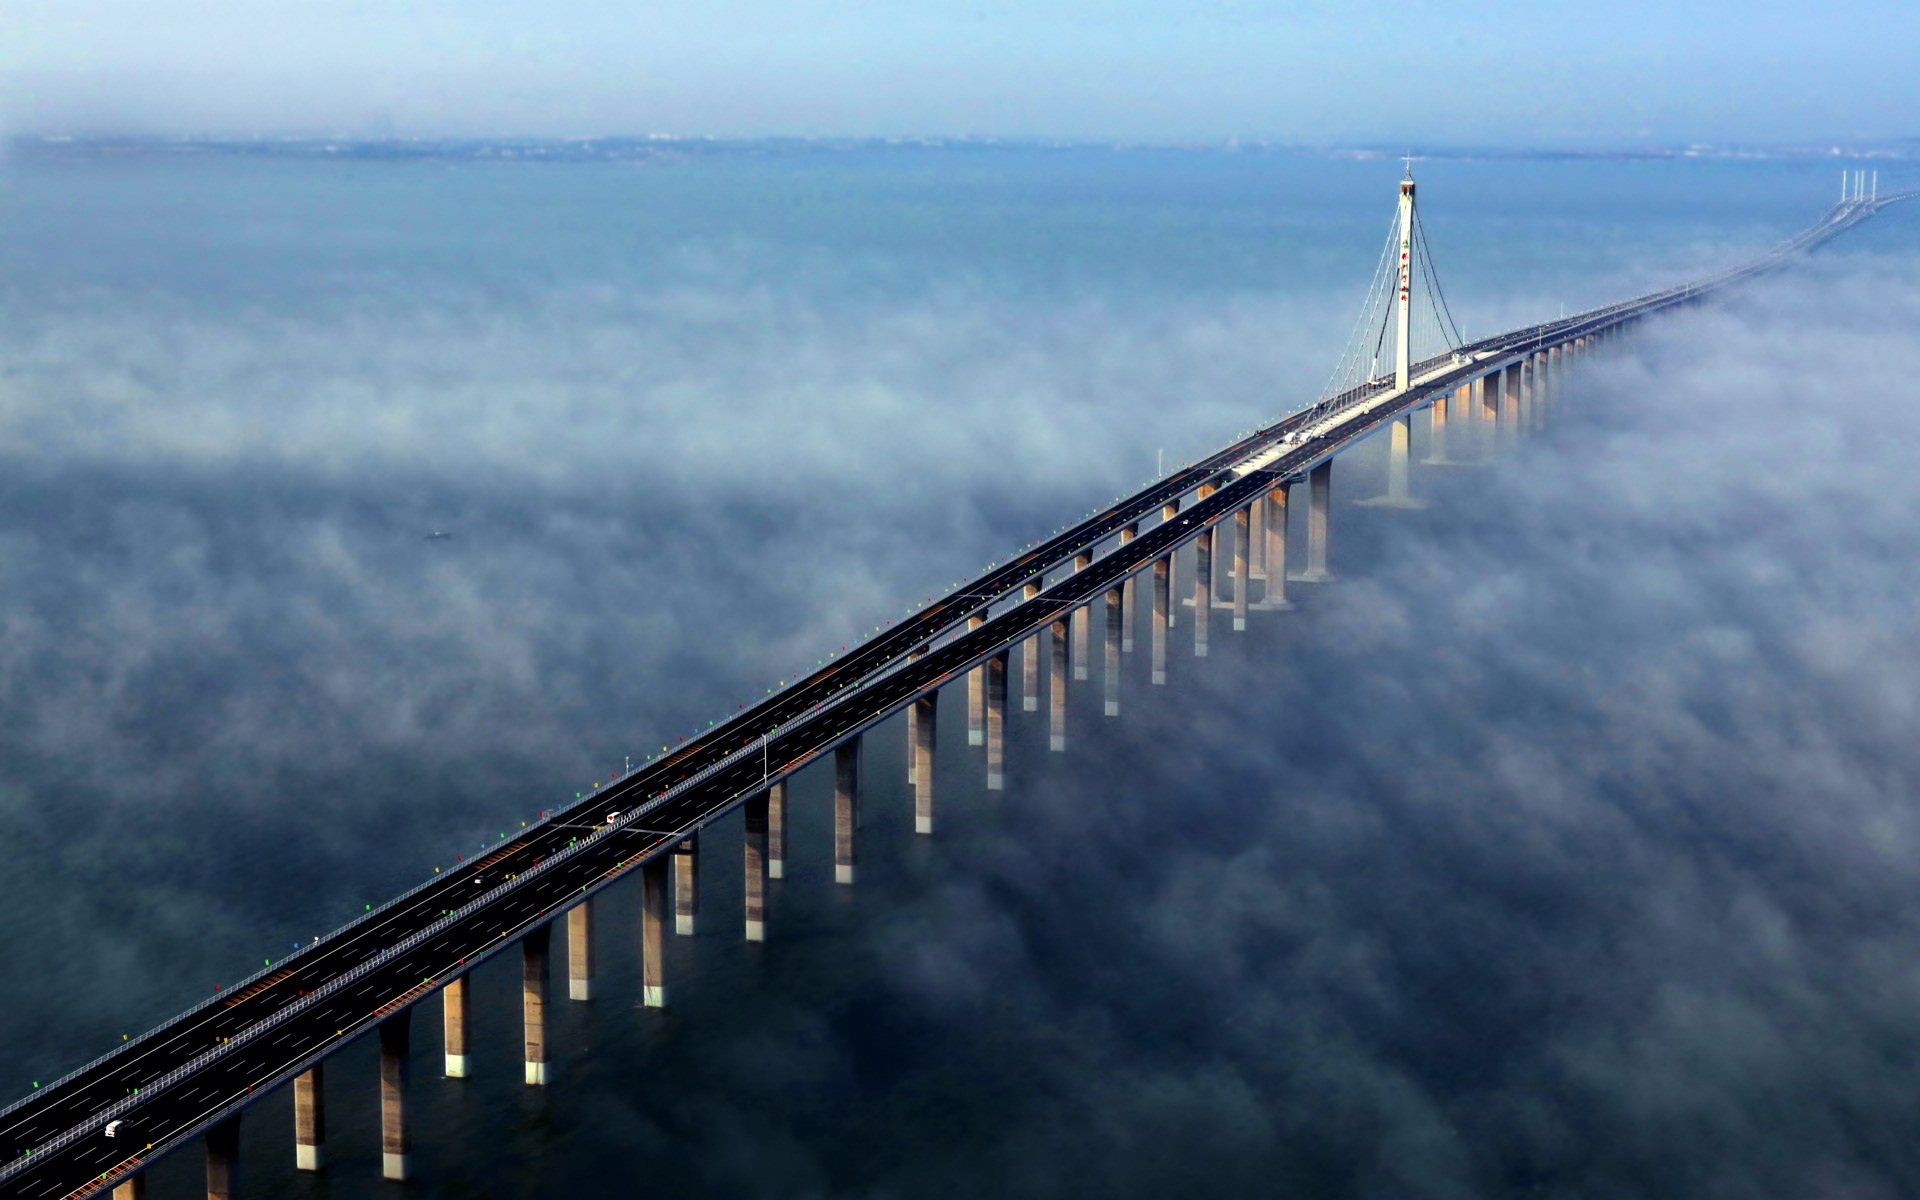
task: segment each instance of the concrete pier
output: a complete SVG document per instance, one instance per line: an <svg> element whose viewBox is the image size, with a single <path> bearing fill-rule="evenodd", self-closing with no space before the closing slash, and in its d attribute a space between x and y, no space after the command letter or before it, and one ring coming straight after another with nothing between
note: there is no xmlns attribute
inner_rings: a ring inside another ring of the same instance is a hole
<svg viewBox="0 0 1920 1200"><path fill-rule="evenodd" d="M448 1078L465 1078L469 1073L467 1052L468 1040L468 977L463 975L448 982L441 988L445 1074Z"/></svg>
<svg viewBox="0 0 1920 1200"><path fill-rule="evenodd" d="M785 779L772 784L768 789L767 830L767 866L769 879L777 880L784 878L784 859L787 799L787 784Z"/></svg>
<svg viewBox="0 0 1920 1200"><path fill-rule="evenodd" d="M1321 582L1331 579L1329 547L1332 461L1328 460L1312 468L1309 474L1309 497L1306 546L1307 568L1297 579L1304 582Z"/></svg>
<svg viewBox="0 0 1920 1200"><path fill-rule="evenodd" d="M935 753L937 742L937 710L939 695L937 689L916 699L911 707L919 714L916 729L918 757L920 768L915 781L915 829L917 834L930 835L934 828L934 807ZM1029 661L1033 653L1030 647L1028 653Z"/></svg>
<svg viewBox="0 0 1920 1200"><path fill-rule="evenodd" d="M1171 614L1172 556L1166 555L1155 560L1152 567L1151 626L1150 642L1151 654L1151 683L1157 686L1166 684L1167 635Z"/></svg>
<svg viewBox="0 0 1920 1200"><path fill-rule="evenodd" d="M1208 653L1208 633L1211 604L1211 587L1213 579L1213 552L1214 528L1208 527L1199 532L1194 541L1196 552L1195 585L1193 601L1194 629L1194 657L1206 657Z"/></svg>
<svg viewBox="0 0 1920 1200"><path fill-rule="evenodd" d="M1072 619L1073 644L1072 649L1073 677L1075 681L1089 680L1090 660L1090 632L1091 616L1090 605L1081 605L1073 610ZM1076 574L1091 565L1092 554L1083 552L1075 556L1073 569Z"/></svg>
<svg viewBox="0 0 1920 1200"><path fill-rule="evenodd" d="M968 745L973 746L984 745L984 677L983 668L975 667L967 673L968 717ZM968 618L968 631L976 630L986 622L985 615L976 615Z"/></svg>
<svg viewBox="0 0 1920 1200"><path fill-rule="evenodd" d="M1124 624L1124 586L1110 588L1105 596L1105 679L1104 714L1109 717L1118 717L1120 709L1119 702L1122 651L1121 647Z"/></svg>
<svg viewBox="0 0 1920 1200"><path fill-rule="evenodd" d="M322 1061L295 1078L294 1085L294 1109L296 1170L314 1172L321 1170L325 1163L324 1063Z"/></svg>
<svg viewBox="0 0 1920 1200"><path fill-rule="evenodd" d="M594 900L588 897L567 912L567 931L569 998L574 1001L589 1001L592 997L592 980L594 972Z"/></svg>
<svg viewBox="0 0 1920 1200"><path fill-rule="evenodd" d="M1004 754L1010 651L1004 649L987 660L986 785L988 791L999 791L1005 788Z"/></svg>
<svg viewBox="0 0 1920 1200"><path fill-rule="evenodd" d="M1039 708L1039 687L1042 653L1041 634L1037 632L1023 642L1023 666L1022 709L1026 712L1037 712ZM1023 600L1031 600L1037 597L1042 590L1039 581L1026 583L1023 592Z"/></svg>
<svg viewBox="0 0 1920 1200"><path fill-rule="evenodd" d="M112 1200L145 1200L146 1192L144 1172L137 1172L115 1185L112 1194Z"/></svg>
<svg viewBox="0 0 1920 1200"><path fill-rule="evenodd" d="M410 1131L407 1116L407 1094L410 1075L410 1008L403 1008L382 1021L378 1026L382 1141L382 1175L384 1179L399 1181L409 1178Z"/></svg>
<svg viewBox="0 0 1920 1200"><path fill-rule="evenodd" d="M1267 579L1261 588L1260 601L1254 608L1264 613L1292 609L1292 604L1286 598L1286 498L1293 484L1275 484L1261 500L1268 514L1260 523L1268 545L1264 556L1267 563Z"/></svg>
<svg viewBox="0 0 1920 1200"><path fill-rule="evenodd" d="M920 711L910 703L906 710L906 781L910 788L916 783L919 759L918 754L919 741L917 729ZM907 657L909 662L916 661L928 654L928 647L923 646L910 652Z"/></svg>
<svg viewBox="0 0 1920 1200"><path fill-rule="evenodd" d="M766 931L767 854L769 793L763 791L748 798L743 807L743 861L744 937L750 942L764 942Z"/></svg>
<svg viewBox="0 0 1920 1200"><path fill-rule="evenodd" d="M523 955L522 987L525 1083L532 1086L545 1086L549 1081L549 1069L546 1048L546 1009L548 990L551 924L544 924L526 933L521 940Z"/></svg>
<svg viewBox="0 0 1920 1200"><path fill-rule="evenodd" d="M1516 438L1524 439L1531 435L1533 424L1533 397L1535 389L1534 362L1531 355L1514 365L1517 379L1517 409Z"/></svg>
<svg viewBox="0 0 1920 1200"><path fill-rule="evenodd" d="M1426 502L1414 498L1410 495L1409 474L1411 435L1411 415L1402 415L1392 421L1390 427L1386 487L1386 493L1357 502L1365 506L1413 510L1427 507Z"/></svg>
<svg viewBox="0 0 1920 1200"><path fill-rule="evenodd" d="M665 1007L668 1003L665 955L669 903L669 866L671 855L659 855L641 866L642 888L641 949L643 993L643 1005L649 1007Z"/></svg>
<svg viewBox="0 0 1920 1200"><path fill-rule="evenodd" d="M1162 509L1162 524L1176 520L1180 505L1177 500L1164 505ZM1173 559L1170 555L1168 562L1168 584L1170 596L1177 596L1179 592ZM1166 616L1166 628L1177 627L1177 607L1170 604Z"/></svg>
<svg viewBox="0 0 1920 1200"><path fill-rule="evenodd" d="M1288 568L1288 500L1290 484L1281 483L1275 485L1264 498L1265 516L1262 523L1266 545L1264 555L1266 568L1262 600L1251 607L1264 611L1284 610L1292 607L1286 596L1286 583Z"/></svg>
<svg viewBox="0 0 1920 1200"><path fill-rule="evenodd" d="M696 936L699 896L699 835L697 831L688 835L676 845L673 852L674 878L675 929L677 936Z"/></svg>
<svg viewBox="0 0 1920 1200"><path fill-rule="evenodd" d="M1051 622L1050 633L1051 665L1049 683L1050 749L1055 752L1064 752L1066 745L1066 732L1069 623L1061 618Z"/></svg>
<svg viewBox="0 0 1920 1200"><path fill-rule="evenodd" d="M1549 354L1544 348L1535 352L1533 359L1533 376L1535 381L1532 401L1533 411L1533 427L1536 432L1544 431L1548 422L1548 408L1552 384L1550 369Z"/></svg>
<svg viewBox="0 0 1920 1200"><path fill-rule="evenodd" d="M1518 364L1511 364L1488 378L1496 380L1496 448L1503 452L1511 449L1517 441L1517 406L1519 386L1518 373Z"/></svg>
<svg viewBox="0 0 1920 1200"><path fill-rule="evenodd" d="M240 1113L236 1112L210 1127L203 1136L205 1149L207 1193L208 1200L234 1200L238 1191Z"/></svg>
<svg viewBox="0 0 1920 1200"><path fill-rule="evenodd" d="M855 882L856 870L855 834L858 825L861 796L861 738L857 736L835 748L834 829L836 883L850 885Z"/></svg>
<svg viewBox="0 0 1920 1200"><path fill-rule="evenodd" d="M1478 429L1478 456L1481 462L1491 462L1496 456L1497 404L1499 375L1498 372L1475 379L1472 384L1478 402L1474 407Z"/></svg>
<svg viewBox="0 0 1920 1200"><path fill-rule="evenodd" d="M1122 653L1132 653L1136 623L1135 617L1136 611L1137 571L1127 577L1123 585L1121 649ZM1138 534L1138 522L1126 525L1121 531L1119 541L1123 546L1135 540Z"/></svg>
<svg viewBox="0 0 1920 1200"><path fill-rule="evenodd" d="M1237 509L1233 517L1233 595L1232 599L1233 629L1237 632L1246 630L1249 593L1251 584L1250 573L1252 521L1252 505Z"/></svg>
<svg viewBox="0 0 1920 1200"><path fill-rule="evenodd" d="M1457 411L1464 411L1470 391L1470 383L1457 388L1454 392L1436 399L1429 407L1429 449L1425 464L1440 466L1455 465L1448 457L1448 428L1450 404Z"/></svg>

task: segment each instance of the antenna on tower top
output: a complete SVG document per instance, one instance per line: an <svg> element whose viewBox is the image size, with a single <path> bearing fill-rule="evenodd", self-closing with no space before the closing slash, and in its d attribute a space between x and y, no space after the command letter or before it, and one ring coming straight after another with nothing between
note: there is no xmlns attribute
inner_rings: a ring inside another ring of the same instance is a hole
<svg viewBox="0 0 1920 1200"><path fill-rule="evenodd" d="M1409 180L1413 179L1411 165L1414 160L1414 156L1409 153L1402 156L1405 166L1405 170L1403 178Z"/></svg>

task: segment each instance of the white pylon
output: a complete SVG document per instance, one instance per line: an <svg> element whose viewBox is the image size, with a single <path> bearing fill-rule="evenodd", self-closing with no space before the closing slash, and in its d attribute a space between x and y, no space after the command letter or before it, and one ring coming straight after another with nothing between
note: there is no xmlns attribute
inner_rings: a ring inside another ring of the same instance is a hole
<svg viewBox="0 0 1920 1200"><path fill-rule="evenodd" d="M1411 176L1410 160L1407 175L1400 183L1399 198L1399 254L1397 308L1397 334L1395 384L1396 390L1406 390L1410 385L1411 354L1410 349L1411 323L1410 288L1415 184Z"/></svg>

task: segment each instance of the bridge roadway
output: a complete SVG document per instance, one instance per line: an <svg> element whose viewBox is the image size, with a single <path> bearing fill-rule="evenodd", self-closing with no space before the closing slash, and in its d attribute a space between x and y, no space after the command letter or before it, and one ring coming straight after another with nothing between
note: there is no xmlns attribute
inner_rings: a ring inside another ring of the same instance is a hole
<svg viewBox="0 0 1920 1200"><path fill-rule="evenodd" d="M156 1158L487 957L777 781L925 694L1027 638L1185 544L1203 529L1408 412L1541 348L1697 299L1832 237L1880 207L1915 194L1903 193L1869 204L1844 205L1770 256L1711 279L1483 340L1422 365L1414 387L1396 396L1377 383L1285 418L1162 480L980 577L679 750L614 782L477 859L450 870L283 961L0 1113L0 1195L63 1197ZM1218 490L1028 599L992 614L992 603L1211 481ZM1356 410L1336 428L1295 446L1284 436L1345 409ZM589 824L611 809L629 810L621 823L599 831ZM97 1130L115 1116L129 1123L120 1138L106 1139ZM1234 479L1227 469L1256 455L1269 460ZM975 614L991 614L980 628L962 632L958 626Z"/></svg>

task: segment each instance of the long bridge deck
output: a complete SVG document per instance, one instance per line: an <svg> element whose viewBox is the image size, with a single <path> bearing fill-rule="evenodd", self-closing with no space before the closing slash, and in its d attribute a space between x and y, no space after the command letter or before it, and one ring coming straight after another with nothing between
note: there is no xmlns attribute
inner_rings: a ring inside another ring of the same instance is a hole
<svg viewBox="0 0 1920 1200"><path fill-rule="evenodd" d="M555 918L558 914L664 854L698 830L920 698L1069 616L1279 487L1293 482L1389 423L1526 359L1708 295L1780 265L1913 192L1837 205L1821 222L1761 259L1709 279L1488 338L1417 365L1407 389L1377 379L1275 422L1152 484L950 593L762 702L517 834L482 857L447 870L267 969L0 1111L0 1195L40 1198L85 1194L114 1185ZM110 1121L124 1122L112 1139L102 1134Z"/></svg>

